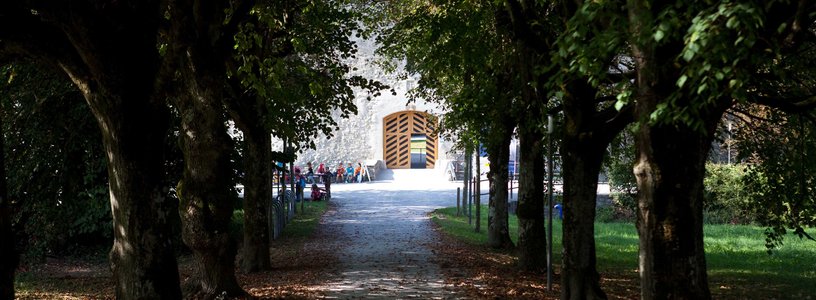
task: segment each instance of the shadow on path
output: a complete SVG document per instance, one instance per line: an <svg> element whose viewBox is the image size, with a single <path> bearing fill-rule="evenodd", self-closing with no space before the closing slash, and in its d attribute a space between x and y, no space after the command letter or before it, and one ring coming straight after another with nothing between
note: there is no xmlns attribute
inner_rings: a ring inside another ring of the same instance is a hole
<svg viewBox="0 0 816 300"><path fill-rule="evenodd" d="M433 262L433 254L427 244L439 242L427 215L433 209L455 205L456 185L443 180L438 182L401 181L379 182L356 184L340 184L332 186L332 200L336 206L336 212L326 216L321 224L333 237L328 241L336 250L336 255L340 263L336 272L327 278L326 293L328 298L437 298L458 298L446 285L438 265Z"/></svg>

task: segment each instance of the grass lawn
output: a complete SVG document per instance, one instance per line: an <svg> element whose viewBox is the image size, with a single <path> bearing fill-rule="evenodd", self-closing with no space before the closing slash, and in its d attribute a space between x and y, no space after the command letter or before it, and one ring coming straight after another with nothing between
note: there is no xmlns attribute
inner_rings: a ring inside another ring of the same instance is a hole
<svg viewBox="0 0 816 300"><path fill-rule="evenodd" d="M304 203L304 212L300 211L300 203L297 203L297 212L291 223L287 224L282 233L280 239L293 239L307 238L312 236L319 223L321 217L327 208L327 201L320 201L314 202L308 201Z"/></svg>
<svg viewBox="0 0 816 300"><path fill-rule="evenodd" d="M793 235L787 236L783 245L769 255L765 247L764 227L732 225L706 225L704 229L705 233L705 245L710 287L715 298L780 298L813 299L816 292L816 241L802 240ZM595 231L598 268L603 277L605 273L623 274L637 280L638 235L633 223L595 223ZM451 207L437 210L432 213L432 219L448 234L471 244L482 245L486 243L487 237L486 232L487 226L486 207L482 208L481 233L475 233L467 221L467 217L455 217L456 207ZM554 244L553 249L554 261L560 264L562 251L561 240L561 220L553 219ZM517 239L517 218L512 214L509 221L511 237L515 243ZM807 231L812 235L816 234L816 229Z"/></svg>

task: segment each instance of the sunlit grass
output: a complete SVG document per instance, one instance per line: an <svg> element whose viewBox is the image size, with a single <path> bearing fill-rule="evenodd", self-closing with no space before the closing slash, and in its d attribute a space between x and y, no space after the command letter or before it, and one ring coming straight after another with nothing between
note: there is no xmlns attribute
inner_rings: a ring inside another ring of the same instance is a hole
<svg viewBox="0 0 816 300"><path fill-rule="evenodd" d="M713 294L725 297L774 298L797 298L801 296L816 295L816 242L800 239L793 235L786 236L784 244L768 254L765 245L764 227L736 225L706 225L704 238L710 286ZM595 222L595 233L598 269L601 274L606 272L630 274L637 269L638 245L638 234L633 223L601 223ZM475 233L466 216L455 216L456 207L438 209L432 213L432 219L447 233L470 244L483 245L487 243L487 207L482 207L481 233ZM553 253L556 263L560 262L562 249L561 240L561 220L553 219ZM509 221L511 237L515 243L517 239L517 217L511 214ZM816 236L816 230L810 229L808 233Z"/></svg>
<svg viewBox="0 0 816 300"><path fill-rule="evenodd" d="M304 203L304 211L300 211L300 203L298 203L297 212L291 222L286 225L281 235L281 239L298 238L306 238L311 236L317 228L321 217L327 208L327 202L323 201L313 202L309 201Z"/></svg>

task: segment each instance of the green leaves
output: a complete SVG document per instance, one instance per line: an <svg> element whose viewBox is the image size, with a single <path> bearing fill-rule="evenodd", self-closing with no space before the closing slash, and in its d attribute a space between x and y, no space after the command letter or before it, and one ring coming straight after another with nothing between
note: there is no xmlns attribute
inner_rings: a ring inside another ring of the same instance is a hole
<svg viewBox="0 0 816 300"><path fill-rule="evenodd" d="M419 84L408 94L413 98L422 98L427 101L443 103L446 110L441 126L443 134L454 132L460 135L469 130L474 131L486 128L497 111L509 112L508 96L501 94L510 86L498 86L500 77L506 76L509 53L512 51L508 41L498 34L494 13L497 4L472 1L439 0L429 3L422 1L410 1L400 4L412 8L397 16L393 16L397 21L392 27L386 28L377 41L383 46L377 52L396 61L406 60L405 75L420 76Z"/></svg>
<svg viewBox="0 0 816 300"><path fill-rule="evenodd" d="M7 177L9 196L16 211L14 223L20 228L25 244L24 259L37 261L50 251L63 251L85 242L105 243L111 239L111 218L108 194L107 165L97 122L82 96L66 77L46 72L52 68L31 64L18 63L0 67L0 95L4 142L7 166Z"/></svg>
<svg viewBox="0 0 816 300"><path fill-rule="evenodd" d="M800 116L792 115L753 106L741 108L761 117L752 120L753 126L744 126L737 133L738 147L741 158L750 158L752 163L745 178L745 187L756 202L751 206L760 224L768 227L766 245L770 249L782 244L786 228L790 228L801 237L807 237L801 229L816 226L816 195L812 187L812 182L816 181L816 155L816 128L813 123Z"/></svg>
<svg viewBox="0 0 816 300"><path fill-rule="evenodd" d="M693 89L686 96L701 99L698 103L704 104L722 97L744 98L744 94L740 92L740 82L744 82L749 70L743 68L748 62L765 58L753 47L764 25L764 16L762 10L754 6L752 2L738 3L725 2L711 8L702 10L692 19L684 41L685 46L681 53L682 60L686 62L683 73L678 81L678 86L686 90Z"/></svg>
<svg viewBox="0 0 816 300"><path fill-rule="evenodd" d="M338 124L331 114L347 117L356 113L354 88L359 89L372 95L377 94L386 87L378 82L350 75L351 68L349 64L358 51L350 36L363 31L360 27L360 15L350 10L344 1L315 0L311 1L294 1L290 3L259 3L253 10L253 18L241 25L241 30L237 36L233 56L236 63L230 73L241 82L241 90L235 91L235 95L257 95L263 102L257 105L266 129L274 135L304 148L314 147L312 141L319 133L329 137Z"/></svg>

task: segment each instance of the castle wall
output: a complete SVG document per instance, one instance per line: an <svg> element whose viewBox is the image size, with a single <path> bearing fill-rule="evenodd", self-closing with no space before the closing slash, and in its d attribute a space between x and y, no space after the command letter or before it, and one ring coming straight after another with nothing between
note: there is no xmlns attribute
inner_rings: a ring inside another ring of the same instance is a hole
<svg viewBox="0 0 816 300"><path fill-rule="evenodd" d="M358 53L356 57L349 62L354 71L350 75L359 75L365 78L377 80L393 88L395 95L389 90L382 91L381 95L370 99L366 92L356 89L354 101L358 109L358 113L346 119L342 119L339 112L333 112L332 116L337 121L339 128L330 139L322 135L315 140L316 149L303 151L298 156L298 164L304 165L307 161L328 163L332 167L341 162L345 165L346 163L367 162L373 165L374 161L383 160L383 118L392 113L412 108L418 111L426 111L438 116L441 111L437 105L420 100L409 105L407 93L416 83L416 78L398 78L398 74L403 70L401 63L396 73L387 73L377 62L382 58L375 54L376 46L373 39L357 39ZM435 169L444 169L451 143L440 139L438 158ZM273 141L273 150L282 150L282 141Z"/></svg>

